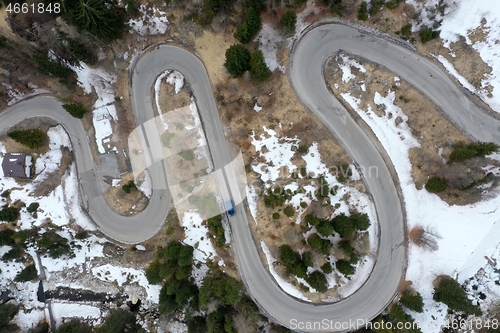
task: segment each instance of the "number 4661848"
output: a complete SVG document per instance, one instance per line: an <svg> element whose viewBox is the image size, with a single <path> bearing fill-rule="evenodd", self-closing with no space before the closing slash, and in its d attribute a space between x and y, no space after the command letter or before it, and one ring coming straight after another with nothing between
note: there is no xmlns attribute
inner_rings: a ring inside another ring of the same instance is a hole
<svg viewBox="0 0 500 333"><path fill-rule="evenodd" d="M61 12L61 7L60 3L46 3L48 4L40 3L36 3L38 4L33 3L29 4L25 3L22 4L18 3L9 3L6 9L7 12L16 14L23 13L25 14L32 13L32 14L37 13L41 14L44 13L55 13L57 14Z"/></svg>

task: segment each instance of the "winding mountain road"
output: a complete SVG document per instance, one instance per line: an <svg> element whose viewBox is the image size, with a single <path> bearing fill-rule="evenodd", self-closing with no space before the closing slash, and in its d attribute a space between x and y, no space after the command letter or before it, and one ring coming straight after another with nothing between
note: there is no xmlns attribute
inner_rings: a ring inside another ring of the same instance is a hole
<svg viewBox="0 0 500 333"><path fill-rule="evenodd" d="M324 62L338 51L353 54L383 65L409 82L424 93L466 131L479 140L500 142L500 123L467 99L453 81L436 66L424 58L403 47L353 28L338 24L327 24L319 26L304 34L296 46L290 62L290 79L301 101L318 116L339 140L349 154L362 170L378 170L378 174L364 174L364 179L374 199L380 226L380 243L377 260L371 275L362 287L351 296L334 304L314 305L293 298L281 290L262 263L248 223L244 207L240 204L236 208L236 215L230 218L233 235L233 244L240 272L250 294L263 310L281 324L297 331L312 332L337 332L353 330L382 311L393 298L404 275L405 265L404 208L388 167L381 155L382 148L352 119L347 111L328 90L323 75ZM84 205L99 228L108 236L124 243L137 243L154 235L164 223L171 201L166 184L164 167L159 163L154 165L151 172L155 188L149 206L140 214L130 217L123 217L113 212L107 205L102 195L87 136L80 122L68 115L53 97L37 97L19 103L0 114L0 131L4 131L13 125L29 117L50 117L63 125L71 137L80 179ZM174 69L182 73L190 84L202 119L215 169L219 169L229 163L230 159L222 125L207 74L202 62L192 54L178 47L162 45L146 51L134 67L131 88L131 100L136 123L140 125L153 117L153 86L157 76L167 69Z"/></svg>

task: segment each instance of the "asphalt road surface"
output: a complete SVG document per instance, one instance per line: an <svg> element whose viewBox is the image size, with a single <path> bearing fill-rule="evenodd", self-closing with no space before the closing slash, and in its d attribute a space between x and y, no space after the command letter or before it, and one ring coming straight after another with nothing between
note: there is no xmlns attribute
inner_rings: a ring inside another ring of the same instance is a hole
<svg viewBox="0 0 500 333"><path fill-rule="evenodd" d="M380 226L380 244L377 260L371 275L362 287L350 297L333 304L315 305L297 300L282 291L262 263L250 229L244 207L240 204L235 207L236 215L230 218L233 236L233 243L239 270L250 294L263 310L281 324L298 331L313 332L332 332L353 330L382 311L393 298L404 273L405 262L404 221L403 207L388 168L382 156L382 147L361 129L344 108L328 91L323 76L323 67L327 58L339 51L359 55L386 67L409 82L428 96L460 126L478 140L499 142L500 124L467 99L458 87L435 65L411 51L380 38L337 24L329 24L316 28L304 35L297 45L291 59L290 76L293 85L302 102L323 121L362 170L378 170L363 175L374 200ZM155 164L151 171L155 188L149 206L141 213L132 217L122 217L113 212L104 201L96 174L96 168L92 160L87 136L80 122L67 114L55 99L48 97L37 97L19 103L0 114L0 130L4 130L26 118L40 116L53 118L64 126L70 135L74 149L80 179L84 205L99 228L108 236L122 242L137 243L154 235L163 225L171 201L165 181L165 170L161 163ZM142 124L153 117L153 87L156 77L167 69L175 69L183 74L192 88L204 127L215 169L220 169L232 160L206 71L201 60L181 48L164 45L155 47L144 54L135 65L131 88L132 106L137 124Z"/></svg>

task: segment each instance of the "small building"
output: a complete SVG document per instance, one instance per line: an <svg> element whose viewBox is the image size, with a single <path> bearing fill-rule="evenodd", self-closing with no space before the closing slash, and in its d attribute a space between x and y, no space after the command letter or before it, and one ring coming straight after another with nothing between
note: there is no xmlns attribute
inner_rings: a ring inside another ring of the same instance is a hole
<svg viewBox="0 0 500 333"><path fill-rule="evenodd" d="M2 167L4 176L18 178L30 178L32 174L31 172L32 162L32 157L23 153L5 153L2 163Z"/></svg>

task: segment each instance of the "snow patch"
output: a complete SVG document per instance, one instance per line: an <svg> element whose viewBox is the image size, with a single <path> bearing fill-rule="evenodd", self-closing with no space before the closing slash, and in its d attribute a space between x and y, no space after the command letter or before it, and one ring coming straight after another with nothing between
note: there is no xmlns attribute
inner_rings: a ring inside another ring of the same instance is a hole
<svg viewBox="0 0 500 333"><path fill-rule="evenodd" d="M154 7L152 7L148 4L141 4L139 8L139 12L143 15L137 19L131 19L128 23L131 29L129 32L131 34L135 32L143 36L164 34L169 28L169 23L167 18L166 13Z"/></svg>

